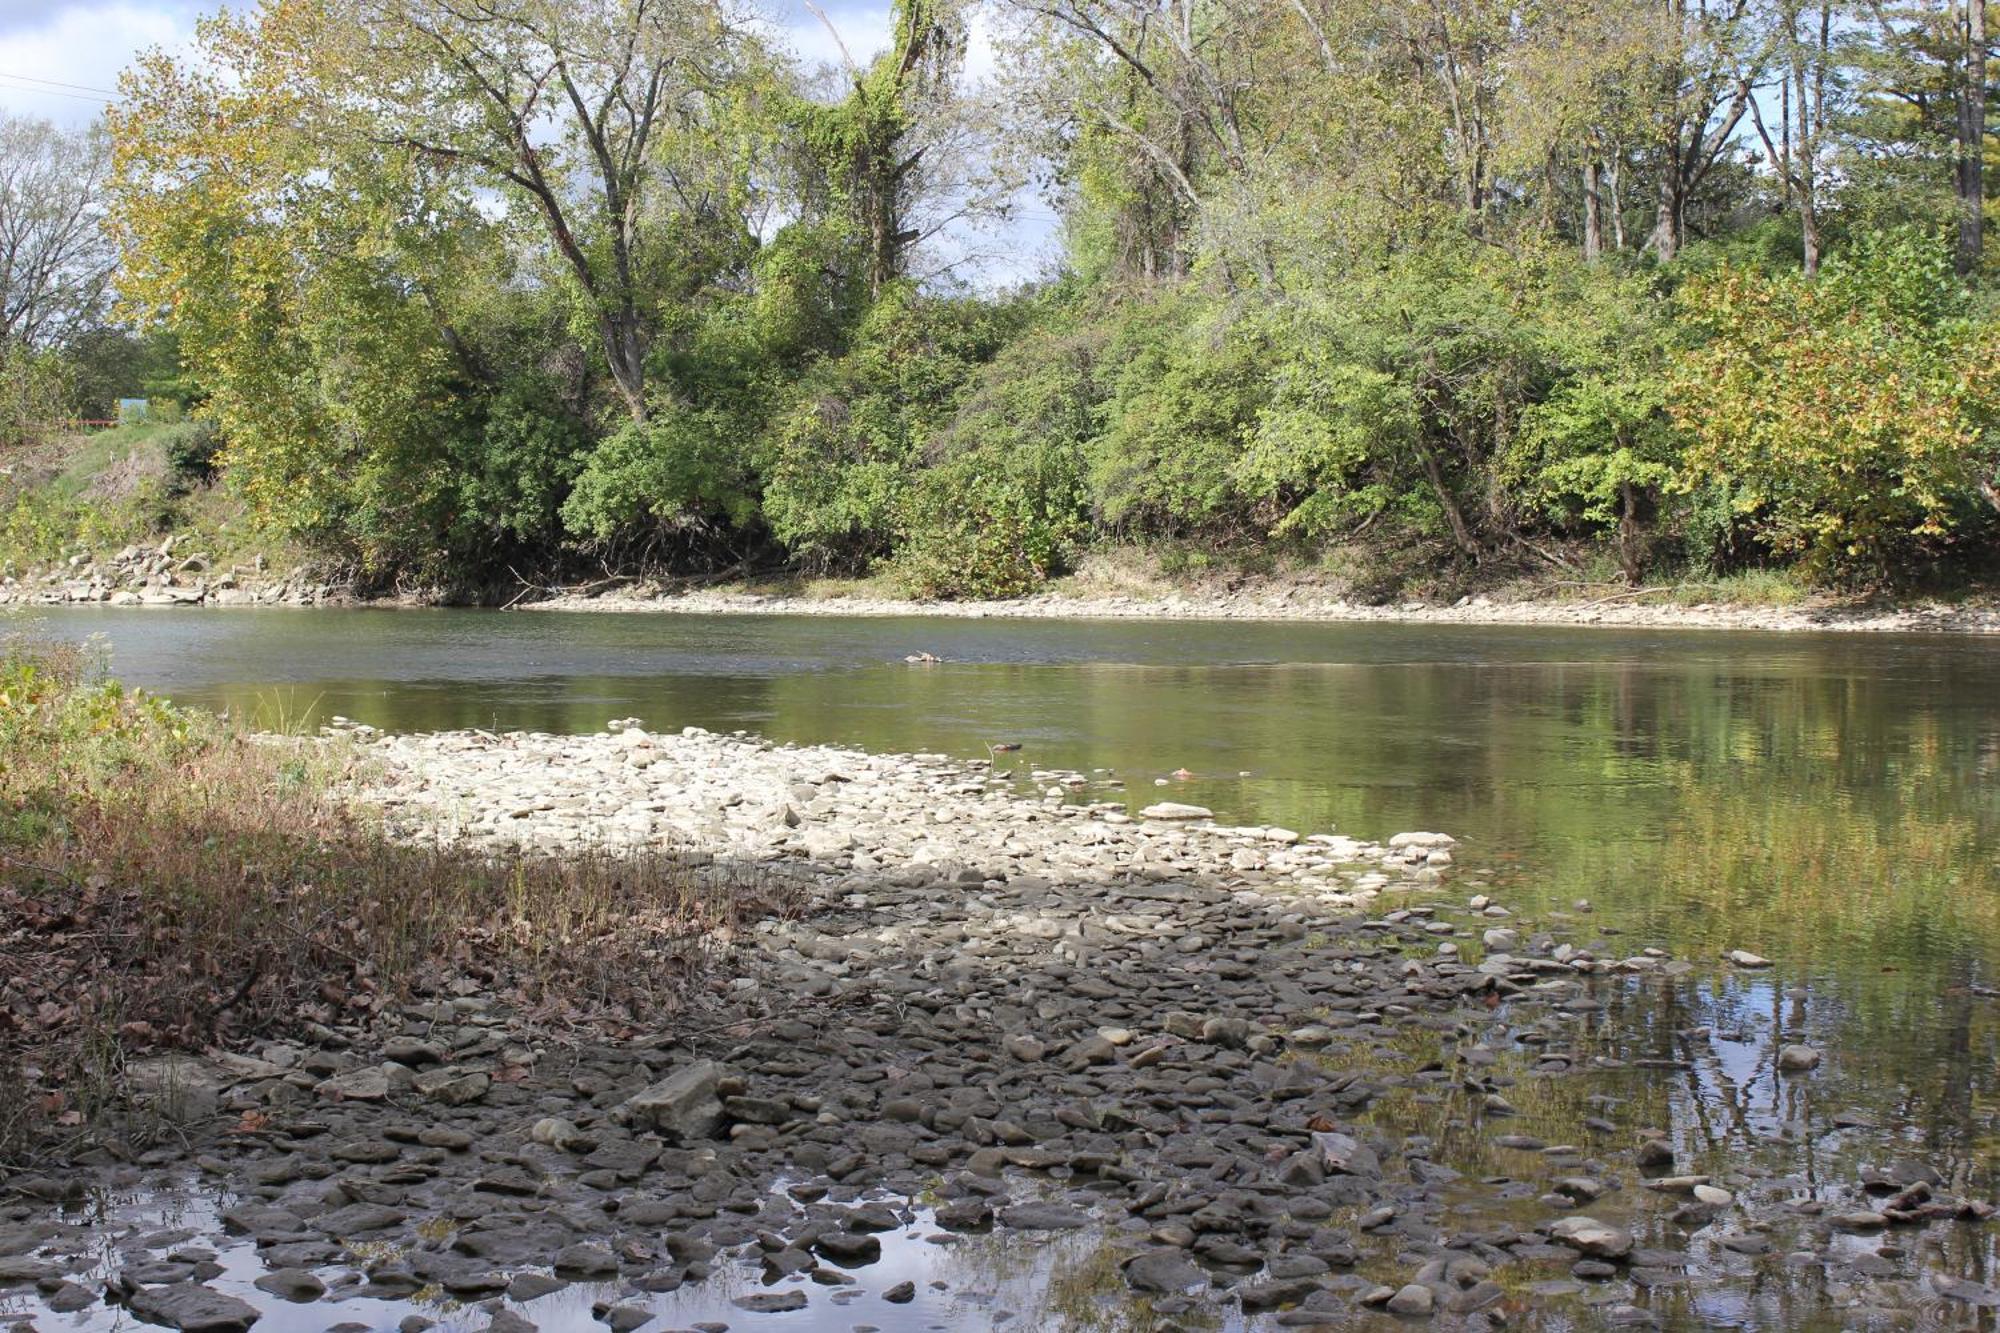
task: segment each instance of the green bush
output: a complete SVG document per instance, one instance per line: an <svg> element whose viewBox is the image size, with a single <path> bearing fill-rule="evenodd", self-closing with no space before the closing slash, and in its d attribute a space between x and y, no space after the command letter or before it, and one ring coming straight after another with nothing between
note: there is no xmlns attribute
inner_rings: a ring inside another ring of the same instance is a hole
<svg viewBox="0 0 2000 1333"><path fill-rule="evenodd" d="M925 448L947 427L980 367L992 359L1023 321L1024 311L974 300L926 297L909 284L897 284L885 293L858 328L850 350L820 363L803 376L789 409L777 416L763 449L764 514L773 532L799 563L816 570L857 572L892 551L904 519L908 487L923 465Z"/></svg>
<svg viewBox="0 0 2000 1333"><path fill-rule="evenodd" d="M1270 391L1266 371L1272 351L1259 330L1232 319L1230 311L1191 295L1135 303L1117 311L1100 373L1107 390L1100 411L1101 426L1088 445L1090 494L1098 520L1113 531L1145 536L1243 535L1253 527L1249 501L1236 484L1233 466Z"/></svg>
<svg viewBox="0 0 2000 1333"><path fill-rule="evenodd" d="M222 444L219 430L213 421L198 418L166 426L160 430L156 438L164 455L170 479L175 486L183 490L211 483L215 477Z"/></svg>
<svg viewBox="0 0 2000 1333"><path fill-rule="evenodd" d="M697 410L662 402L645 422L626 421L590 452L561 511L562 523L573 535L604 542L625 534L660 532L714 515L742 524L754 513L749 493L743 431L735 418L722 409Z"/></svg>
<svg viewBox="0 0 2000 1333"><path fill-rule="evenodd" d="M1992 484L2000 442L2000 322L1980 314L1941 242L1907 229L1859 237L1849 251L1829 259L1818 279L1727 266L1688 285L1678 296L1682 318L1701 337L1675 363L1668 402L1688 442L1676 475L1683 490L1724 486L1738 514L1770 550L1802 559L1809 573L1822 578L1885 578L1946 543Z"/></svg>

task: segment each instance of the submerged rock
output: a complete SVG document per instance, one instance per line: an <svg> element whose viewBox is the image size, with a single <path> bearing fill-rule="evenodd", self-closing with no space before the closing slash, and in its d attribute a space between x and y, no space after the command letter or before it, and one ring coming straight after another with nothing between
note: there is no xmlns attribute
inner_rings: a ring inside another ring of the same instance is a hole
<svg viewBox="0 0 2000 1333"><path fill-rule="evenodd" d="M1784 1046L1778 1051L1777 1062L1778 1068L1785 1072L1802 1072L1809 1071L1818 1067L1822 1059L1821 1053L1815 1048L1804 1045L1793 1044Z"/></svg>

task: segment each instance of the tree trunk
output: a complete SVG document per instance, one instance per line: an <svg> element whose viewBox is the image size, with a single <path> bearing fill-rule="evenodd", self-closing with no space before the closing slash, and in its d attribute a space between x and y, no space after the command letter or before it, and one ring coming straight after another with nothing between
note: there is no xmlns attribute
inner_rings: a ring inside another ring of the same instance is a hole
<svg viewBox="0 0 2000 1333"><path fill-rule="evenodd" d="M608 370L632 420L643 423L648 415L645 391L644 354L644 336L636 310L628 309L617 313L602 314L599 318L600 341L605 351Z"/></svg>
<svg viewBox="0 0 2000 1333"><path fill-rule="evenodd" d="M1623 208L1621 188L1621 168L1615 156L1608 171L1609 200L1611 219L1611 241L1614 252L1622 253L1625 248L1625 237L1623 223Z"/></svg>
<svg viewBox="0 0 2000 1333"><path fill-rule="evenodd" d="M1819 271L1821 246L1816 204L1816 185L1818 138L1818 125L1808 97L1806 61L1795 57L1793 70L1798 120L1796 167L1797 208L1801 224L1803 245L1803 269L1806 277L1815 277Z"/></svg>
<svg viewBox="0 0 2000 1333"><path fill-rule="evenodd" d="M1583 256L1586 262L1596 262L1603 252L1602 187L1602 164L1594 159L1585 164L1583 197L1584 213Z"/></svg>
<svg viewBox="0 0 2000 1333"><path fill-rule="evenodd" d="M1958 35L1962 43L1963 61L1957 94L1956 161L1955 191L1958 198L1959 220L1956 262L1959 273L1968 275L1977 269L1982 257L1984 194L1983 167L1986 89L1986 0L1958 0Z"/></svg>
<svg viewBox="0 0 2000 1333"><path fill-rule="evenodd" d="M1480 548L1451 489L1430 443L1422 437L1424 432L1420 427L1417 446L1427 478L1444 513L1453 536L1454 542L1461 554L1476 560Z"/></svg>
<svg viewBox="0 0 2000 1333"><path fill-rule="evenodd" d="M1640 494L1638 489L1628 482L1619 482L1621 506L1618 527L1618 540L1621 568L1628 585L1635 587L1640 586L1644 570L1645 554L1641 531Z"/></svg>
<svg viewBox="0 0 2000 1333"><path fill-rule="evenodd" d="M1441 387L1435 363L1435 352L1425 352L1426 382L1424 389L1426 406L1415 432L1415 445L1427 479L1445 516L1456 546L1461 554L1476 561L1480 549L1439 461L1431 439L1432 423L1441 417L1435 395Z"/></svg>
<svg viewBox="0 0 2000 1333"><path fill-rule="evenodd" d="M1661 263L1671 263L1677 256L1683 232L1684 201L1682 197L1680 168L1677 160L1670 160L1662 171L1659 184L1653 244Z"/></svg>

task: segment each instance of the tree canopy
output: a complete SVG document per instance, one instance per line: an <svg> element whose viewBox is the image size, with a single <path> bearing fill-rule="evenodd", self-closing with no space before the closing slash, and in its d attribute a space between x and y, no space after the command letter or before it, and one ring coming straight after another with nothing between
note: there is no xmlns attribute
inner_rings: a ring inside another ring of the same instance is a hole
<svg viewBox="0 0 2000 1333"><path fill-rule="evenodd" d="M116 289L120 321L170 334L188 399L222 434L221 473L263 523L382 576L476 580L527 564L708 568L757 560L846 573L882 566L934 596L1020 592L1114 540L1331 560L1360 543L1405 576L1515 564L1575 571L1602 557L1624 574L1789 561L1825 580L1886 580L1989 559L2000 502L2000 400L1988 237L1992 26L1983 0L895 0L883 49L808 69L761 19L713 0L267 0L205 21L194 52L142 58L108 120L109 172L16 189L0 169L0 243L23 217L89 219L88 241L41 298L16 298L29 269L0 270L0 335L41 353L104 321L96 293ZM967 277L965 229L1028 211L1056 219L1058 256ZM92 154L98 139L6 126L0 159Z"/></svg>

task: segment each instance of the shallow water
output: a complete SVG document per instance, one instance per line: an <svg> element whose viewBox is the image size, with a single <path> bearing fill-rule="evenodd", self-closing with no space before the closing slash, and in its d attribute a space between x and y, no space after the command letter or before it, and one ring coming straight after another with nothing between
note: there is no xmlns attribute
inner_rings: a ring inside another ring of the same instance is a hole
<svg viewBox="0 0 2000 1333"><path fill-rule="evenodd" d="M1154 780L1187 769L1163 794L1212 807L1222 818L1379 838L1406 828L1440 828L1461 838L1452 899L1482 888L1540 924L1589 899L1571 933L1617 957L1654 945L1698 965L1683 978L1605 981L1609 1014L1557 1027L1556 1046L1587 1072L1543 1078L1518 1046L1515 1130L1562 1142L1585 1115L1668 1130L1685 1169L1722 1174L1769 1216L1780 1256L1806 1203L1854 1204L1858 1168L1912 1156L1978 1197L1993 1197L2000 1082L2000 876L2000 642L1941 637L1490 628L514 614L353 610L64 610L44 617L56 634L104 637L114 673L182 700L276 723L341 714L385 728L497 727L587 731L626 714L658 727L750 728L779 739L979 755L991 741L1021 744L1002 764L1116 770L1136 805L1161 797ZM1989 1224L1842 1241L1866 1269L1748 1260L1668 1225L1660 1199L1627 1193L1592 1207L1694 1253L1703 1266L1689 1287L1624 1294L1689 1327L1969 1326L1971 1307L1936 1301L1929 1277L2000 1274ZM822 1299L801 1327L987 1327L993 1312L962 1304L977 1286L1029 1328L1118 1328L1122 1306L1099 1239L979 1240L947 1250L914 1237L864 1274L869 1292L910 1276L919 1300L899 1309L866 1295L831 1325ZM1412 1048L1409 1084L1370 1113L1376 1126L1438 1137L1436 1157L1475 1178L1526 1172L1468 1124L1462 1093ZM1803 1039L1827 1053L1809 1080L1778 1075L1776 1048ZM728 1318L723 1284L686 1293L670 1321ZM1535 1300L1539 1327L1594 1327L1586 1307ZM1774 958L1770 972L1731 973L1713 960L1732 947ZM1899 1319L1831 1313L1886 1298ZM1511 1047L1508 1007L1494 1014L1496 1048ZM976 1262L987 1274L973 1283L945 1276ZM905 664L919 650L948 659L936 667ZM1074 1316L1036 1290L1070 1292ZM1505 1211L1488 1190L1466 1206Z"/></svg>

